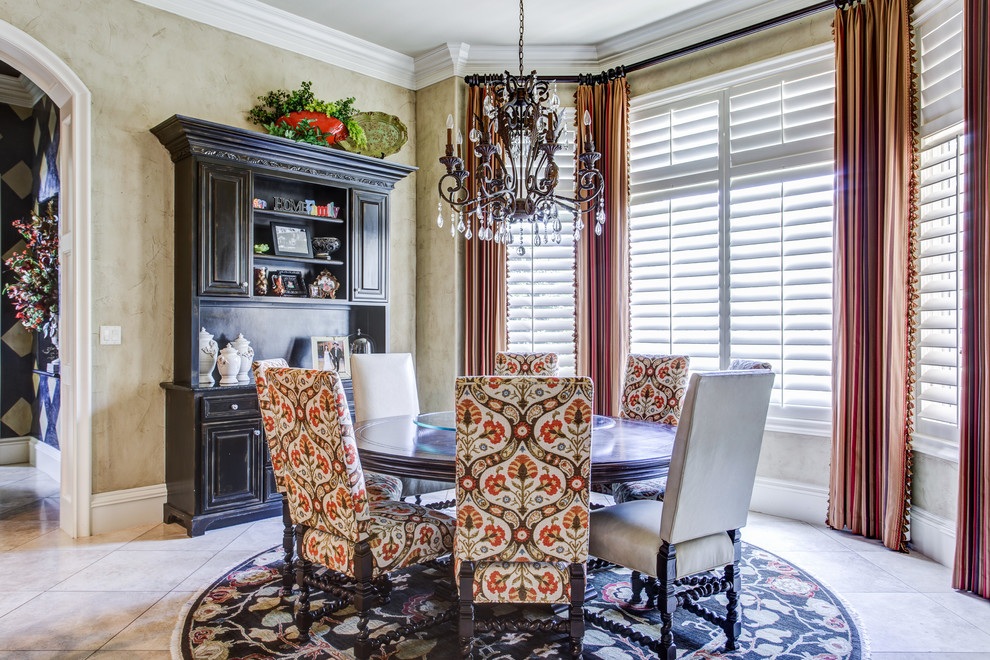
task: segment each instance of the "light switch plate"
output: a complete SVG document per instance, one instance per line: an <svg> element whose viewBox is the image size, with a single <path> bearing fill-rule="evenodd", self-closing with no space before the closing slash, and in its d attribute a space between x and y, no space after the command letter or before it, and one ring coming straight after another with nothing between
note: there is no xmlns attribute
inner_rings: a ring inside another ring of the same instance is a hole
<svg viewBox="0 0 990 660"><path fill-rule="evenodd" d="M121 344L121 326L100 326L100 343L104 345L117 345Z"/></svg>

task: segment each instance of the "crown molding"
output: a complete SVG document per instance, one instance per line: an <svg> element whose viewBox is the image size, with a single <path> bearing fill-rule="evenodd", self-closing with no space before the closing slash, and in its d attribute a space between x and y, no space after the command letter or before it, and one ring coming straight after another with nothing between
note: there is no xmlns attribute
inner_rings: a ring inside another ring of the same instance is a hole
<svg viewBox="0 0 990 660"><path fill-rule="evenodd" d="M673 16L668 19L638 28L598 44L600 67L604 70L641 61L704 41L716 36L730 33L809 6L811 0L778 0L772 3L767 3L756 0L721 0Z"/></svg>
<svg viewBox="0 0 990 660"><path fill-rule="evenodd" d="M143 4L412 90L418 90L453 76L517 71L518 66L517 46L488 46L449 42L414 58L254 0L136 0ZM719 0L628 32L595 45L525 46L525 72L535 70L546 76L596 73L621 65L627 65L700 42L715 35L726 34L808 6L811 0L779 0L772 4L759 0Z"/></svg>
<svg viewBox="0 0 990 660"><path fill-rule="evenodd" d="M415 81L414 58L254 0L136 0L143 4L346 69L413 90Z"/></svg>
<svg viewBox="0 0 990 660"><path fill-rule="evenodd" d="M31 108L46 94L28 78L22 74L16 77L4 75L0 75L0 102L21 107Z"/></svg>
<svg viewBox="0 0 990 660"><path fill-rule="evenodd" d="M471 48L468 44L460 42L449 42L415 59L415 84L414 89L418 90L455 76L461 77L465 75L465 69Z"/></svg>

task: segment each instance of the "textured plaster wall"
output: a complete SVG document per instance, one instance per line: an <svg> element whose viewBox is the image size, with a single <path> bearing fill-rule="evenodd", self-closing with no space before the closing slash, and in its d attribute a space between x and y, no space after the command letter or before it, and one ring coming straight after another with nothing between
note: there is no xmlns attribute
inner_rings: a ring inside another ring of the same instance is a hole
<svg viewBox="0 0 990 660"><path fill-rule="evenodd" d="M446 143L446 120L448 113L460 118L464 111L466 85L461 78L452 78L417 91L417 152L421 154L417 185L417 284L416 365L421 408L425 411L449 410L452 406L454 378L463 370L463 239L450 237L450 212L444 208L444 227L436 225L438 196L437 182L445 169L437 159L443 154Z"/></svg>
<svg viewBox="0 0 990 660"><path fill-rule="evenodd" d="M295 88L301 80L312 80L316 95L329 99L355 95L358 108L397 114L409 128L409 142L392 160L415 163L415 93L127 0L0 0L0 17L45 44L79 76L92 93L92 189L93 487L96 493L162 483L164 479L164 395L158 384L171 378L173 249L172 162L148 129L175 113L251 129L245 114L259 94L274 88ZM391 200L391 351L411 351L415 348L416 175L400 182ZM102 347L97 340L99 325L122 325L122 345Z"/></svg>
<svg viewBox="0 0 990 660"><path fill-rule="evenodd" d="M914 456L914 465L912 485L912 504L935 516L952 521L956 521L959 475L959 463L916 452Z"/></svg>

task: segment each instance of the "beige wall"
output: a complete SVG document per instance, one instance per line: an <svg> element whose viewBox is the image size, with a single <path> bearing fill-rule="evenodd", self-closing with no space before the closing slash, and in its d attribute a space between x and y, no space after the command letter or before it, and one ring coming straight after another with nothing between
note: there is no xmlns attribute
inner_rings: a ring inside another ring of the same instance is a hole
<svg viewBox="0 0 990 660"><path fill-rule="evenodd" d="M438 180L446 169L437 160L444 152L446 141L446 119L449 113L460 118L464 112L466 86L461 78L451 78L417 91L418 153L422 155L417 183L417 240L416 251L418 272L416 306L416 363L421 409L425 411L449 410L452 406L454 378L460 374L463 362L463 239L459 233L455 239L450 236L450 209L443 205L444 226L437 227Z"/></svg>
<svg viewBox="0 0 990 660"><path fill-rule="evenodd" d="M391 159L411 164L416 160L415 96L413 92L127 0L101 0L97 3L71 0L0 0L0 17L50 48L80 77L92 93L93 392L93 488L96 493L163 483L164 479L164 397L158 383L171 379L172 345L172 165L166 152L148 129L175 113L251 129L245 114L259 95L274 88L296 88L301 80L311 80L318 96L331 99L355 95L359 109L385 111L399 116L409 128L409 143ZM415 346L415 247L415 174L399 184L392 198L391 269L391 350L412 351ZM100 325L122 325L122 345L99 346L96 332Z"/></svg>

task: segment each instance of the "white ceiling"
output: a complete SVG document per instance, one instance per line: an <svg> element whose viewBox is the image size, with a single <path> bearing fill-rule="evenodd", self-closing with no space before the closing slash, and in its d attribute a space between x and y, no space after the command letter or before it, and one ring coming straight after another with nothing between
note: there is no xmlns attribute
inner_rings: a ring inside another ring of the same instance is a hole
<svg viewBox="0 0 990 660"><path fill-rule="evenodd" d="M415 58L424 54L447 42L461 42L473 45L518 46L518 0L375 0L368 2L333 0L259 0L270 6ZM658 23L678 13L689 13L702 5L714 4L717 0L530 0L525 5L525 44L530 45L596 45L640 27Z"/></svg>

